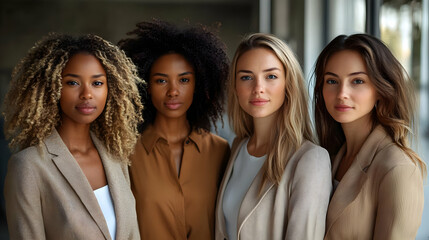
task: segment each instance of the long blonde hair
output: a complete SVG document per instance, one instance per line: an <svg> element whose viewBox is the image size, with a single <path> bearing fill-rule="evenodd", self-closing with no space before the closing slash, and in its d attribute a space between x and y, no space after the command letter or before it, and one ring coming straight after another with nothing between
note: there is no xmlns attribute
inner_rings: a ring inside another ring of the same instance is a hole
<svg viewBox="0 0 429 240"><path fill-rule="evenodd" d="M241 139L252 136L254 129L252 117L243 110L239 104L235 89L236 81L236 68L237 62L242 54L254 48L265 48L271 50L278 58L282 62L285 72L285 101L278 111L276 125L272 131L267 154L267 158L263 167L264 171L264 175L261 184L261 188L268 182L279 184L286 165L289 159L301 146L306 139L313 142L313 138L308 110L308 94L306 89L302 72L300 65L291 49L281 40L272 35L260 33L255 33L244 37L237 49L230 68L228 98L228 112L229 120L238 139Z"/></svg>
<svg viewBox="0 0 429 240"><path fill-rule="evenodd" d="M128 157L132 152L138 136L137 124L142 121L141 112L143 107L140 100L136 84L143 83L137 74L137 69L131 61L120 49L102 38L94 35L85 35L78 37L53 33L38 41L35 45L14 69L9 90L4 100L5 134L10 141L9 147L15 152L31 146L40 146L42 141L61 123L61 117L59 103L61 95L61 74L69 59L74 55L81 52L89 53L99 60L107 74L108 94L105 108L102 113L91 125L91 129L105 145L109 153L117 157L122 161L128 163Z"/></svg>

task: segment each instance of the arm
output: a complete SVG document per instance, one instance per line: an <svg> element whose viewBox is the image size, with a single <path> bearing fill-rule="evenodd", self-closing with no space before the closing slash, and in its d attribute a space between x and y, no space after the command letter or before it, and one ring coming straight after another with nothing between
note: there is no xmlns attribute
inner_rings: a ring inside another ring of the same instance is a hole
<svg viewBox="0 0 429 240"><path fill-rule="evenodd" d="M393 168L384 176L379 187L377 214L374 232L374 239L398 239L402 240L409 239L415 239L421 221L423 209L423 183L421 174L418 167L411 165L401 165Z"/></svg>
<svg viewBox="0 0 429 240"><path fill-rule="evenodd" d="M31 164L31 161L40 161L40 159L21 159L13 156L9 161L8 170L5 181L5 195L7 220L10 237L12 239L45 239L45 232L41 206L41 198L38 184L38 180L33 172L34 169Z"/></svg>
<svg viewBox="0 0 429 240"><path fill-rule="evenodd" d="M288 207L288 225L286 231L286 239L303 239L314 240L323 239L325 231L325 225L327 209L332 188L331 169L329 156L326 150L320 148L316 148L305 153L298 162L294 174L292 188L290 191L290 201Z"/></svg>

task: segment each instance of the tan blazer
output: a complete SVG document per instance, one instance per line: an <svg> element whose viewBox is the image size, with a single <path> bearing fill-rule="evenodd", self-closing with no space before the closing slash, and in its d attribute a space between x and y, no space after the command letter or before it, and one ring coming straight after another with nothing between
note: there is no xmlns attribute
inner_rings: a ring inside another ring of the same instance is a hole
<svg viewBox="0 0 429 240"><path fill-rule="evenodd" d="M324 235L326 213L332 187L331 180L331 169L329 156L326 150L310 142L306 141L288 161L279 186L270 183L265 186L259 196L258 192L263 173L261 168L244 197L239 211L237 229L237 239L245 240L249 239L268 240L286 239L313 240L322 239ZM235 160L244 140L240 142L234 141L231 157L219 191L216 212L216 239L228 239L223 210L223 197L226 186L231 176Z"/></svg>
<svg viewBox="0 0 429 240"><path fill-rule="evenodd" d="M327 214L327 227L325 239L396 239L401 240L414 239L421 222L423 207L423 189L421 171L400 148L395 145L382 127L378 125L368 137L349 169L342 179L332 197ZM333 162L332 176L335 176L340 161L346 149L345 144L339 152Z"/></svg>
<svg viewBox="0 0 429 240"><path fill-rule="evenodd" d="M41 153L36 147L29 147L13 155L9 161L5 184L6 211L9 231L11 239L83 239L87 240L98 239L111 239L105 219L90 185L80 167L67 148L56 130L44 140ZM92 139L101 157L114 206L117 226L116 233L116 239L139 239L139 235L135 207L135 202L130 187L127 166L110 156L102 143L92 134Z"/></svg>

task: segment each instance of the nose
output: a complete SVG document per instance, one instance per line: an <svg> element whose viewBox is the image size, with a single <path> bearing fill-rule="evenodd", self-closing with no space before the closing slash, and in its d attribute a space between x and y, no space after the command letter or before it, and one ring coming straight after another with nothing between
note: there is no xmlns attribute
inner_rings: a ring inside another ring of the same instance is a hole
<svg viewBox="0 0 429 240"><path fill-rule="evenodd" d="M169 84L169 87L167 92L167 96L170 97L177 97L179 94L179 92L177 84L172 81L173 82Z"/></svg>
<svg viewBox="0 0 429 240"><path fill-rule="evenodd" d="M261 79L263 78L257 77L254 82L253 93L255 94L264 93L265 87L265 82Z"/></svg>
<svg viewBox="0 0 429 240"><path fill-rule="evenodd" d="M340 99L348 99L349 97L349 91L348 87L345 83L341 83L338 88L337 98L338 97Z"/></svg>
<svg viewBox="0 0 429 240"><path fill-rule="evenodd" d="M92 93L91 87L86 85L83 85L80 95L80 98L84 100L92 99L93 98Z"/></svg>

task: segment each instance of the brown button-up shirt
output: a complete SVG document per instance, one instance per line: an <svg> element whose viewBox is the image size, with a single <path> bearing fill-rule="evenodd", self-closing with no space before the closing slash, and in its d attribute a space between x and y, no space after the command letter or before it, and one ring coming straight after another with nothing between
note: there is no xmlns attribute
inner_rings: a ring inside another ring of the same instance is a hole
<svg viewBox="0 0 429 240"><path fill-rule="evenodd" d="M152 126L148 126L141 136L136 146L135 152L131 158L132 164L130 168L131 185L136 201L137 214L141 239L154 240L183 239L205 240L214 238L214 213L218 188L229 156L230 150L227 141L213 134L206 132L199 133L194 130L184 142L182 162L179 177L177 173L174 160L170 158L170 152L168 142L157 134Z"/></svg>

